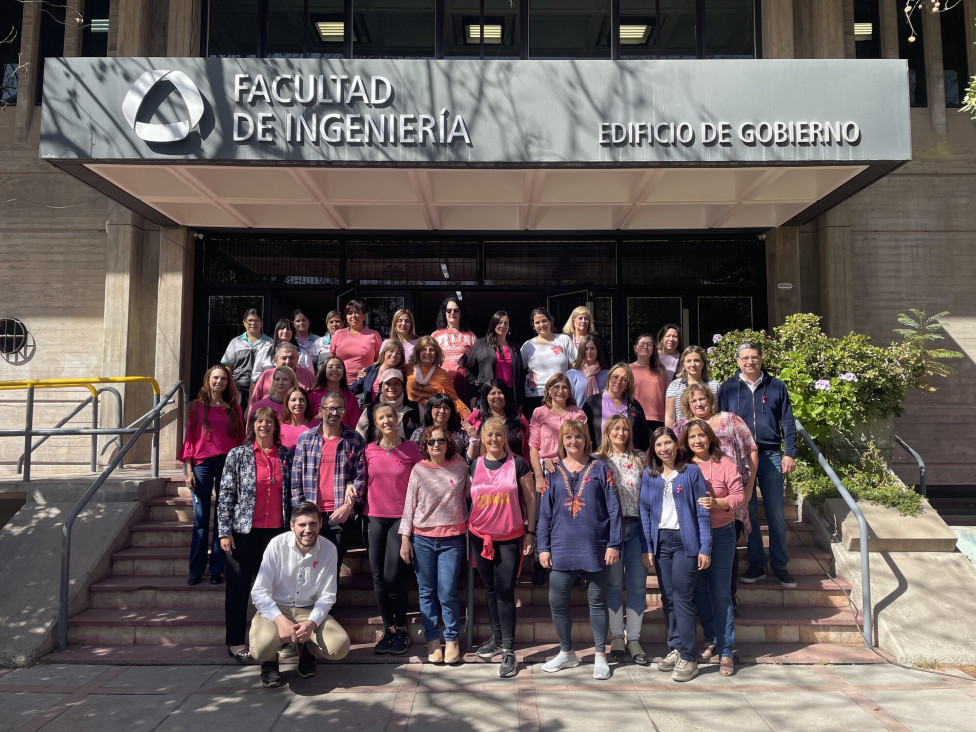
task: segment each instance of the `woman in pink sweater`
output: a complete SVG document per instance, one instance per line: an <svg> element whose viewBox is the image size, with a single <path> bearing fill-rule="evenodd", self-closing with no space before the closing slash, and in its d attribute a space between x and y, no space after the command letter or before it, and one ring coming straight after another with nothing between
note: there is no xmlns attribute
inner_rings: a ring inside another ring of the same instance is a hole
<svg viewBox="0 0 976 732"><path fill-rule="evenodd" d="M210 550L209 561L211 584L222 584L226 557L220 546L215 512L211 523L211 504L214 488L218 486L228 452L241 444L244 436L242 414L238 402L237 391L228 366L220 364L209 368L204 376L204 382L195 400L189 405L184 445L178 458L184 463L186 485L193 493L194 525L191 541L188 584L195 585L200 583L208 562L208 545Z"/></svg>
<svg viewBox="0 0 976 732"><path fill-rule="evenodd" d="M465 499L468 483L468 466L464 459L458 455L446 429L432 425L424 430L420 442L422 460L413 467L408 484L400 528L401 542L400 554L405 562L413 562L418 582L420 611L428 648L428 660L432 663L457 663L461 657L458 638L460 631L460 611L458 597L458 580L465 554L467 509ZM438 627L443 616L445 648L441 647L441 631Z"/></svg>
<svg viewBox="0 0 976 732"><path fill-rule="evenodd" d="M680 446L686 455L693 458L704 478L708 494L697 502L710 511L712 532L711 566L698 572L695 593L695 602L708 647L701 657L707 661L716 649L721 653L720 674L727 676L733 675L734 624L730 584L735 548L734 511L744 503L742 479L735 463L722 452L718 438L707 422L695 418L687 423L680 439Z"/></svg>

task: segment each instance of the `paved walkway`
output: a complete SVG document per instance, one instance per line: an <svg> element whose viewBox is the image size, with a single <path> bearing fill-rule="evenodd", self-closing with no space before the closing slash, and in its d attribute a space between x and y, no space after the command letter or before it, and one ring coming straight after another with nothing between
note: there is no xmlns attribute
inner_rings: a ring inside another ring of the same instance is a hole
<svg viewBox="0 0 976 732"><path fill-rule="evenodd" d="M320 665L316 678L301 680L290 665L282 665L285 687L271 690L260 689L257 666L154 666L44 665L0 672L0 729L93 731L134 730L247 730L251 732L312 729L381 730L423 729L427 732L463 730L695 730L739 729L747 730L971 730L976 714L976 682L887 666L807 666L747 665L731 678L720 677L717 666L707 666L697 679L685 684L672 684L669 674L631 665L617 666L610 681L593 681L591 664L549 676L536 665L521 668L517 679L497 679L495 664L472 663L454 667L408 664Z"/></svg>

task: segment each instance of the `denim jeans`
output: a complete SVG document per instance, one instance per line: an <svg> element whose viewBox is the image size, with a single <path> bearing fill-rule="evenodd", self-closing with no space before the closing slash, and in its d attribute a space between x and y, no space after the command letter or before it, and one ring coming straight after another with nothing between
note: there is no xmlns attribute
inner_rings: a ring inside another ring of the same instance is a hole
<svg viewBox="0 0 976 732"><path fill-rule="evenodd" d="M686 556L679 530L667 530L661 529L659 533L657 550L654 557L654 562L659 582L662 605L668 628L668 647L679 652L681 657L688 662L695 659L696 632L695 621L694 590L697 578L698 558Z"/></svg>
<svg viewBox="0 0 976 732"><path fill-rule="evenodd" d="M641 532L640 520L634 521L625 520L623 527L623 541L620 560L607 569L606 600L609 613L610 634L614 638L623 638L625 629L622 588L626 585L627 592L626 615L626 637L628 641L639 641L643 615L646 608L646 584L647 570L642 563Z"/></svg>
<svg viewBox="0 0 976 732"><path fill-rule="evenodd" d="M578 573L576 570L570 571L552 570L549 579L549 598L551 614L560 644L560 651L569 652L573 647L572 627L573 622L570 598L573 582ZM587 594L590 622L594 638L595 653L604 653L607 633L607 615L605 598L606 568L596 572L581 572L588 582Z"/></svg>
<svg viewBox="0 0 976 732"><path fill-rule="evenodd" d="M211 519L212 494L215 487L219 488L219 483L227 455L217 455L206 459L192 468L196 483L192 493L194 519L189 562L189 576L202 576L207 566L207 549L210 544L210 556L209 560L211 576L224 573L225 555L220 546L218 533L216 511Z"/></svg>
<svg viewBox="0 0 976 732"><path fill-rule="evenodd" d="M439 537L429 537L413 535L411 539L415 557L414 566L418 582L420 611L426 641L438 639L441 635L438 625L443 618L444 628L443 638L447 641L456 640L460 631L460 612L458 596L458 581L465 555L466 535Z"/></svg>
<svg viewBox="0 0 976 732"><path fill-rule="evenodd" d="M770 565L774 571L786 569L788 561L786 527L784 512L784 479L781 471L782 455L777 451L760 451L758 455L758 463L756 487L748 506L750 522L753 526L748 538L747 555L750 565L766 570L766 556L759 527L758 492L762 493L766 518L769 530Z"/></svg>
<svg viewBox="0 0 976 732"><path fill-rule="evenodd" d="M734 522L712 530L712 549L710 568L699 572L695 590L695 603L707 643L714 643L723 657L732 657L735 642L730 580L733 569L733 562L736 550L736 532Z"/></svg>

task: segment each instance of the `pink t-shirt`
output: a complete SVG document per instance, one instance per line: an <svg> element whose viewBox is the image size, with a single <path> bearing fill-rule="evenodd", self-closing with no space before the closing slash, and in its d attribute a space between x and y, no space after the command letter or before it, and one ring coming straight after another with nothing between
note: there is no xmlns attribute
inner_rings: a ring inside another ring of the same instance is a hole
<svg viewBox="0 0 976 732"><path fill-rule="evenodd" d="M512 364L512 352L510 346L505 346L499 354L496 350L496 361L494 373L495 378L514 388Z"/></svg>
<svg viewBox="0 0 976 732"><path fill-rule="evenodd" d="M319 474L318 506L322 512L332 512L335 508L334 475L337 449L340 437L331 438L325 437L323 443Z"/></svg>
<svg viewBox="0 0 976 732"><path fill-rule="evenodd" d="M635 362L629 365L634 376L634 397L644 410L646 420L663 422L665 410L665 394L669 383L665 376Z"/></svg>
<svg viewBox="0 0 976 732"><path fill-rule="evenodd" d="M252 528L281 528L283 524L282 469L281 463L276 449L272 449L267 455L255 442L252 446L254 455L256 476L255 491L255 503L252 519Z"/></svg>
<svg viewBox="0 0 976 732"><path fill-rule="evenodd" d="M350 335L349 327L340 329L333 334L330 345L330 351L332 355L342 359L345 364L347 383L352 384L358 377L358 372L375 362L383 340L378 332L369 328L365 328L357 335Z"/></svg>
<svg viewBox="0 0 976 732"><path fill-rule="evenodd" d="M558 454L558 434L562 423L570 419L577 419L585 425L588 419L579 407L571 406L561 415L554 415L548 407L542 406L535 409L530 419L529 445L537 450L541 459L556 458Z"/></svg>
<svg viewBox="0 0 976 732"><path fill-rule="evenodd" d="M316 426L311 422L305 425L299 426L288 424L281 424L280 431L281 444L286 447L294 451L296 447L298 438L302 433Z"/></svg>
<svg viewBox="0 0 976 732"><path fill-rule="evenodd" d="M461 357L469 354L474 343L477 339L474 333L467 331L460 331L448 328L434 331L431 335L441 348L444 354L444 362L442 366L448 373L452 374L458 370L458 362Z"/></svg>
<svg viewBox="0 0 976 732"><path fill-rule="evenodd" d="M195 406L191 408L187 424L184 444L179 457L180 462L191 461L195 464L215 455L225 455L240 443L231 436L230 427L234 419L240 424L242 420L240 407L234 403L230 410L222 406L212 406L204 408L200 402L196 402ZM207 430L203 425L203 412L205 408L207 416Z"/></svg>
<svg viewBox="0 0 976 732"><path fill-rule="evenodd" d="M696 462L697 467L701 470L710 496L729 499L729 510L714 508L710 510L711 525L713 529L731 524L734 519L735 510L744 505L744 492L742 480L736 465L729 457L723 454L720 461L716 463L710 460L706 462Z"/></svg>
<svg viewBox="0 0 976 732"><path fill-rule="evenodd" d="M367 483L366 504L364 515L381 518L397 518L402 517L408 483L413 466L421 460L419 445L407 439L391 450L380 447L376 442L366 446L365 455L368 476Z"/></svg>
<svg viewBox="0 0 976 732"><path fill-rule="evenodd" d="M249 393L251 401L263 399L267 396L270 390L275 367L263 371L259 377L252 385ZM316 378L315 374L312 370L300 366L294 370L299 383L306 391L310 389L314 386Z"/></svg>
<svg viewBox="0 0 976 732"><path fill-rule="evenodd" d="M249 415L253 414L258 409L264 407L268 407L274 410L280 420L283 411L284 403L275 400L270 397L266 397L255 402L251 402L249 405Z"/></svg>

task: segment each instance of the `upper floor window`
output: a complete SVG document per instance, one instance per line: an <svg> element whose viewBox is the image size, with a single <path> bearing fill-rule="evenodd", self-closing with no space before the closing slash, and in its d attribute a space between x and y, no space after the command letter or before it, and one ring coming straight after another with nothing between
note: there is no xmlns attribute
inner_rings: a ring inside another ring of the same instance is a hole
<svg viewBox="0 0 976 732"><path fill-rule="evenodd" d="M16 105L20 74L20 65L21 31L23 7L20 3L5 2L0 4L0 67L3 75L0 90L0 108Z"/></svg>
<svg viewBox="0 0 976 732"><path fill-rule="evenodd" d="M911 106L927 106L927 90L924 57L924 43L922 23L917 14L913 17L913 21L910 25L904 13L899 7L898 18L899 57L908 61L908 70L909 96Z"/></svg>
<svg viewBox="0 0 976 732"><path fill-rule="evenodd" d="M212 57L465 58L524 58L606 59L615 58L754 58L758 56L756 0L207 0L204 16L205 54ZM611 10L618 2L620 10L617 20Z"/></svg>
<svg viewBox="0 0 976 732"><path fill-rule="evenodd" d="M877 59L881 58L880 20L878 0L853 0L855 59Z"/></svg>
<svg viewBox="0 0 976 732"><path fill-rule="evenodd" d="M109 16L110 0L85 0L84 7L84 24L82 42L82 55L86 57L104 57L108 55Z"/></svg>
<svg viewBox="0 0 976 732"><path fill-rule="evenodd" d="M956 3L955 5L949 4L940 14L944 82L945 90L945 103L947 107L960 107L968 86L969 78L967 52L968 48L965 35L965 26L967 22L963 3Z"/></svg>

